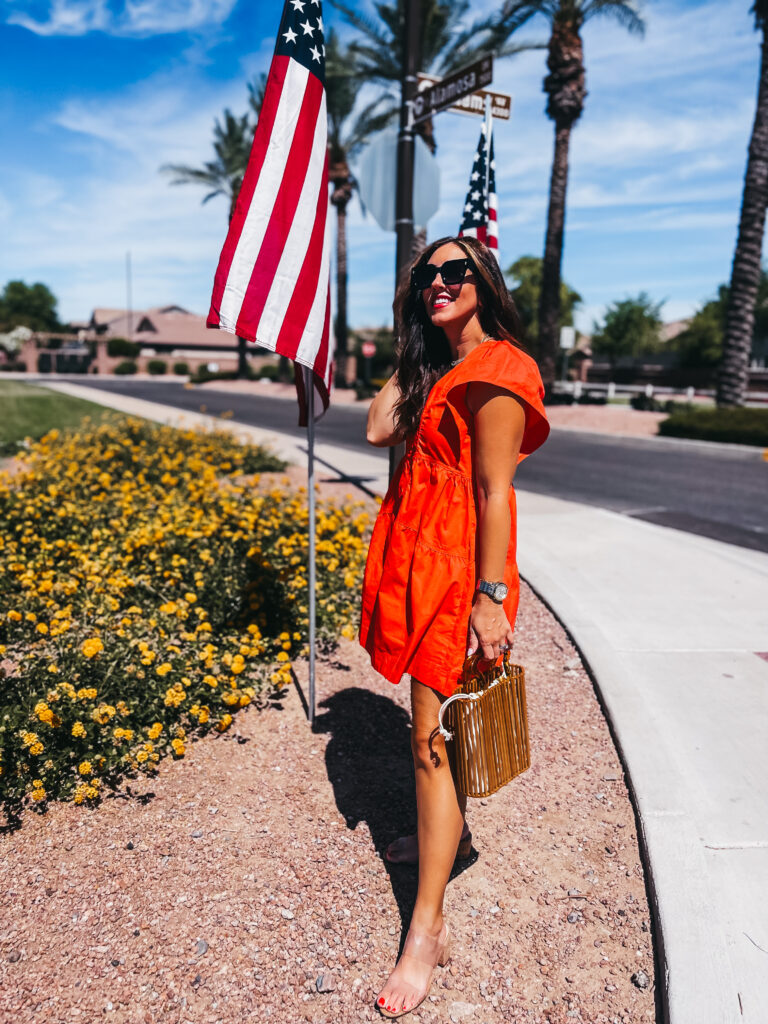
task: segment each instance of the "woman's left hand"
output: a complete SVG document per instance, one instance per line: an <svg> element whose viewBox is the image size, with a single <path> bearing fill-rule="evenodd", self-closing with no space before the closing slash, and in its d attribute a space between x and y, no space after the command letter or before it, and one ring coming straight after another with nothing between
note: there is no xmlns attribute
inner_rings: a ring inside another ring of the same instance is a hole
<svg viewBox="0 0 768 1024"><path fill-rule="evenodd" d="M467 652L467 658L480 649L485 660L496 661L500 653L511 648L513 641L513 630L502 607L483 594L478 594L473 605L469 620Z"/></svg>

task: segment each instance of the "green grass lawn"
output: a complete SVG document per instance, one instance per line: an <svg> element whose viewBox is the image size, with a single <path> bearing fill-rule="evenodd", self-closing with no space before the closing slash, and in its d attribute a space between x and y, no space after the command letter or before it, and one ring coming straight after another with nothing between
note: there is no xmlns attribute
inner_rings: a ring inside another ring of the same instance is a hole
<svg viewBox="0 0 768 1024"><path fill-rule="evenodd" d="M91 402L21 382L0 380L0 455L14 455L19 449L19 444L27 437L36 441L52 428L71 429L79 427L85 418L89 416L93 423L120 418L123 414Z"/></svg>

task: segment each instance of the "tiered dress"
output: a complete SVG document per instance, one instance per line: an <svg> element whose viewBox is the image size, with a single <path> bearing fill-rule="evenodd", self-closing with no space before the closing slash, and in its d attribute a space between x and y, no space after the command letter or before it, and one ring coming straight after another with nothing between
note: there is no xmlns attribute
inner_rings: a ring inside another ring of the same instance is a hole
<svg viewBox="0 0 768 1024"><path fill-rule="evenodd" d="M477 576L476 555L477 518L473 471L473 417L466 404L467 384L479 380L499 385L523 400L527 420L517 464L538 448L548 437L549 425L543 407L544 389L535 360L509 342L491 340L479 345L435 384L427 399L416 434L409 442L378 513L369 548L364 580L359 641L368 650L374 668L395 684L407 673L446 696L455 691L465 658L469 619ZM510 624L514 627L519 601L519 578L516 560L516 502L514 488L510 487L509 501L512 521L504 578L509 590L503 606Z"/></svg>

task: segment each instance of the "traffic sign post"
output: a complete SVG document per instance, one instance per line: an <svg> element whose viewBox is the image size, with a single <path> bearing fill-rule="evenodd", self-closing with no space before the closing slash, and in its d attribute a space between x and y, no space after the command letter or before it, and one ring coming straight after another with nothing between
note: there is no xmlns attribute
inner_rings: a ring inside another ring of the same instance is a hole
<svg viewBox="0 0 768 1024"><path fill-rule="evenodd" d="M372 342L363 342L361 345L361 350L362 354L365 359L365 363L364 380L366 385L369 385L371 380L371 361L376 352L376 345Z"/></svg>
<svg viewBox="0 0 768 1024"><path fill-rule="evenodd" d="M432 86L417 93L411 103L412 118L410 124L415 125L441 111L451 107L462 98L476 92L493 81L493 57L489 54L478 61L443 78Z"/></svg>

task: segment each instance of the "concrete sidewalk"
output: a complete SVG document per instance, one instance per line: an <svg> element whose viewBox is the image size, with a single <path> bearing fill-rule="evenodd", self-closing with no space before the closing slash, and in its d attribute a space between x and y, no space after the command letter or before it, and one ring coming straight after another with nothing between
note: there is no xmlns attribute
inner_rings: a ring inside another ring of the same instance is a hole
<svg viewBox="0 0 768 1024"><path fill-rule="evenodd" d="M624 762L637 809L656 920L663 1006L671 1024L766 1024L768 1000L768 556L597 508L518 490L520 572L566 626L590 668ZM270 441L274 449L291 461L304 462L306 448L289 437L72 384L57 383L58 390L165 423L227 427L249 441ZM381 494L387 486L387 453L378 449L360 457L350 450L320 444L318 477L330 469Z"/></svg>

